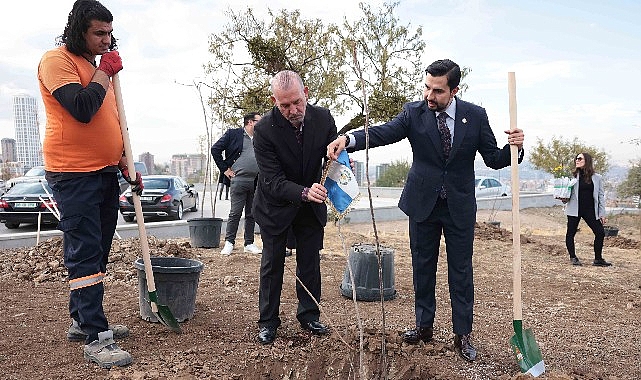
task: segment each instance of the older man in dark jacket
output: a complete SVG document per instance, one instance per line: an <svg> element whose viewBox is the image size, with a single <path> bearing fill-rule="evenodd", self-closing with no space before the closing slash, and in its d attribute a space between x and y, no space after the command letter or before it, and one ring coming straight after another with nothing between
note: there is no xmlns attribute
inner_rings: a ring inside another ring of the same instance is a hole
<svg viewBox="0 0 641 380"><path fill-rule="evenodd" d="M321 291L320 260L319 251L322 247L327 211L325 204L326 190L320 183L326 147L337 135L334 119L327 109L307 104L308 92L299 75L292 71L281 71L274 76L271 83L272 97L275 107L263 117L256 127L254 143L256 157L260 171L254 206L254 214L260 227L264 249L261 262L259 295L260 329L257 339L262 344L272 343L276 336L276 330L280 324L279 309L284 270L287 235L291 226L297 243L296 250L297 276L309 291L311 297L298 282L296 288L298 301L297 318L302 328L316 335L329 334L328 328L319 321L320 312L316 302L320 301Z"/></svg>

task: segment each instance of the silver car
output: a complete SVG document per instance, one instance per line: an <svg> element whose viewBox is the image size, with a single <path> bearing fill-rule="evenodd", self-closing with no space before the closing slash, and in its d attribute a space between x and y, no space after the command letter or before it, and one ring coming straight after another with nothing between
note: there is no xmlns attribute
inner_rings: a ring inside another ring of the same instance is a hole
<svg viewBox="0 0 641 380"><path fill-rule="evenodd" d="M477 176L475 179L475 196L478 198L504 196L510 195L511 193L510 187L499 180L493 177L489 177Z"/></svg>

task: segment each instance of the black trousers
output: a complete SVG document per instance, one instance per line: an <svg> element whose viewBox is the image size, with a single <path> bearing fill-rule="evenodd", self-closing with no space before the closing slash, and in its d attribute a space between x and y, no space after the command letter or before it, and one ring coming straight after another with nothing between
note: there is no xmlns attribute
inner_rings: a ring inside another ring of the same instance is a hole
<svg viewBox="0 0 641 380"><path fill-rule="evenodd" d="M446 252L447 256L449 292L452 310L452 323L454 333L460 335L472 332L474 292L472 258L474 234L474 220L459 228L451 218L446 199L439 199L427 220L421 222L417 222L410 218L409 224L410 244L412 257L413 277L415 296L416 327L432 327L435 317L436 308L435 287L441 235L445 235Z"/></svg>
<svg viewBox="0 0 641 380"><path fill-rule="evenodd" d="M584 214L580 213L578 217L572 216L567 216L566 247L571 258L576 257L574 237L575 237L581 217L586 223L595 235L594 240L594 249L595 259L602 259L603 242L604 242L605 233L603 225L600 220L596 219L593 211Z"/></svg>
<svg viewBox="0 0 641 380"><path fill-rule="evenodd" d="M277 235L268 233L261 227L261 235L263 247L261 258L259 297L259 326L277 328L281 323L279 316L280 297L282 290L288 229ZM297 243L296 248L296 274L317 302L320 302L321 296L320 249L322 248L324 229L315 217L310 205L303 205L292 223L291 227ZM298 301L297 316L298 321L302 323L319 320L321 310L297 280L296 285L296 292Z"/></svg>
<svg viewBox="0 0 641 380"><path fill-rule="evenodd" d="M295 249L296 247L296 239L293 232L292 228L290 227L288 230L286 247L289 249Z"/></svg>

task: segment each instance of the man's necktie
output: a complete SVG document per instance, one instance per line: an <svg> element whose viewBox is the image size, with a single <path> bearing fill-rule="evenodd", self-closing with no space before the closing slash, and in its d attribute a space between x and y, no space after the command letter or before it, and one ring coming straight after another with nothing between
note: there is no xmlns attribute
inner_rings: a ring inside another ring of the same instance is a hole
<svg viewBox="0 0 641 380"><path fill-rule="evenodd" d="M295 132L296 138L299 144L302 146L303 142L303 136L302 127L300 127L295 130Z"/></svg>
<svg viewBox="0 0 641 380"><path fill-rule="evenodd" d="M451 136L450 131L446 123L447 115L444 111L438 115L437 120L438 129L440 134L442 147L444 153L445 159L447 159L451 150Z"/></svg>
<svg viewBox="0 0 641 380"><path fill-rule="evenodd" d="M440 134L442 147L445 159L447 160L449 156L451 149L451 136L450 131L446 123L447 115L444 111L438 115L437 119L437 123L438 129ZM439 191L439 197L443 199L447 199L447 194L443 185Z"/></svg>

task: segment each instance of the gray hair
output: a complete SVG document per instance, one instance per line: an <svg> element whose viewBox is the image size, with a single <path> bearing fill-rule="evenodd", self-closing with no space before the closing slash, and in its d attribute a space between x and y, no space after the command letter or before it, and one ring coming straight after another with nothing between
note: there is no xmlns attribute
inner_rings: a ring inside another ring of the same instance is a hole
<svg viewBox="0 0 641 380"><path fill-rule="evenodd" d="M302 92L304 88L304 85L302 79L299 74L293 71L289 70L283 70L274 75L270 82L270 90L273 95L276 88L284 90L289 89L293 85L297 84Z"/></svg>

